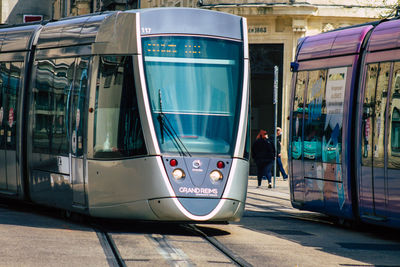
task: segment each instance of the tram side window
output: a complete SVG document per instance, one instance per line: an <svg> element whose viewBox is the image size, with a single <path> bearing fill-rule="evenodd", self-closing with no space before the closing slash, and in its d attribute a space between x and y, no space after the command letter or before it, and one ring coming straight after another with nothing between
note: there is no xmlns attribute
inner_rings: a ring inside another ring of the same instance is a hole
<svg viewBox="0 0 400 267"><path fill-rule="evenodd" d="M71 94L74 71L75 59L68 58L64 59L57 59L55 67L54 78L53 90L55 101L54 107L53 107L55 111L53 119L54 123L53 128L53 133L52 137L53 149L52 154L61 154L65 155L69 153L69 136L68 132L69 128L69 110L68 105L71 98Z"/></svg>
<svg viewBox="0 0 400 267"><path fill-rule="evenodd" d="M326 78L327 73L326 70L317 70L315 71L310 71L309 76L307 90L307 94L305 114L303 151L304 155L304 159L309 160L322 161L322 149L321 145L324 127L326 112L325 92Z"/></svg>
<svg viewBox="0 0 400 267"><path fill-rule="evenodd" d="M368 65L365 92L363 104L362 147L362 164L366 166L384 167L384 148L385 124L386 108L390 70L391 62L386 63L377 63Z"/></svg>
<svg viewBox="0 0 400 267"><path fill-rule="evenodd" d="M49 153L52 149L52 143L50 142L52 134L52 126L53 122L51 114L52 113L51 108L53 101L53 96L52 92L54 71L54 63L49 60L44 60L37 63L35 88L33 90L34 112L33 139L33 151L37 153Z"/></svg>
<svg viewBox="0 0 400 267"><path fill-rule="evenodd" d="M74 84L74 88L72 94L72 103L70 111L71 115L71 149L72 153L76 156L81 156L84 154L85 138L85 132L84 134L86 117L85 110L86 98L88 83L88 74L89 67L90 57L82 57L77 60L76 64Z"/></svg>
<svg viewBox="0 0 400 267"><path fill-rule="evenodd" d="M377 167L384 167L384 152L385 148L384 144L385 128L385 118L387 113L386 108L388 93L391 63L390 61L385 63L380 63L379 67L379 71L375 99L375 106L374 131L374 138L373 142L374 146L373 153L373 165Z"/></svg>
<svg viewBox="0 0 400 267"><path fill-rule="evenodd" d="M135 83L133 77L133 70L132 57L128 56L104 56L100 58L98 77L96 92L95 127L94 132L94 157L99 158L118 158L129 157L147 154L139 115L136 94Z"/></svg>
<svg viewBox="0 0 400 267"><path fill-rule="evenodd" d="M332 68L328 70L325 99L326 107L326 113L323 121L324 129L323 127L322 146L322 160L326 163L341 163L342 139L343 107L344 109L345 94L347 75L347 67L341 67L339 68Z"/></svg>
<svg viewBox="0 0 400 267"><path fill-rule="evenodd" d="M68 126L69 122L67 114L68 110L68 103L73 80L74 68L74 59L70 59L46 60L42 60L37 63L36 81L33 93L34 108L33 145L33 151L37 153L42 153L62 155L68 155L69 151L69 143Z"/></svg>
<svg viewBox="0 0 400 267"><path fill-rule="evenodd" d="M393 71L392 86L389 105L389 115L388 140L389 138L388 147L388 168L395 169L400 169L400 62L395 62Z"/></svg>
<svg viewBox="0 0 400 267"><path fill-rule="evenodd" d="M369 64L367 69L367 73L364 98L363 104L362 127L362 165L367 166L372 166L372 150L373 144L372 140L373 136L373 118L375 102L375 90L377 81L378 73L378 64Z"/></svg>
<svg viewBox="0 0 400 267"><path fill-rule="evenodd" d="M21 73L22 63L18 62L10 62L10 69L8 82L7 95L8 112L7 116L8 120L9 133L7 133L7 149L16 150L16 123L18 107L18 103L20 84L20 77Z"/></svg>
<svg viewBox="0 0 400 267"><path fill-rule="evenodd" d="M3 87L4 81L4 76L5 75L1 74L0 81L0 150L3 150L6 136L5 135L5 131L4 126L5 128L4 111L4 102L3 104L4 95L5 95L3 91L4 91ZM3 73L3 64L5 63L1 63L0 66L0 73Z"/></svg>
<svg viewBox="0 0 400 267"><path fill-rule="evenodd" d="M294 102L293 103L292 126L292 148L291 155L293 159L300 159L302 151L302 135L303 123L304 101L304 95L306 84L307 72L303 71L297 73Z"/></svg>
<svg viewBox="0 0 400 267"><path fill-rule="evenodd" d="M0 65L0 149L16 150L16 123L18 107L18 100L20 84L20 76L22 63L18 62L2 62Z"/></svg>

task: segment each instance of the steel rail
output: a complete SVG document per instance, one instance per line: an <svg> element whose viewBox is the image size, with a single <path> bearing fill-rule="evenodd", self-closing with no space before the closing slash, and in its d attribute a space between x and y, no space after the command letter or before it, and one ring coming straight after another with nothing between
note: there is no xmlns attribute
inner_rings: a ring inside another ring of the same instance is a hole
<svg viewBox="0 0 400 267"><path fill-rule="evenodd" d="M242 258L236 255L229 249L215 238L211 236L208 235L202 231L195 225L183 225L183 227L192 232L200 236L207 241L227 257L235 264L238 266L244 267L248 267L253 266L253 265L249 263Z"/></svg>
<svg viewBox="0 0 400 267"><path fill-rule="evenodd" d="M97 225L92 225L92 227L95 231L106 256L107 260L108 264L109 262L110 267L126 267L125 261L123 259L112 237L101 227Z"/></svg>

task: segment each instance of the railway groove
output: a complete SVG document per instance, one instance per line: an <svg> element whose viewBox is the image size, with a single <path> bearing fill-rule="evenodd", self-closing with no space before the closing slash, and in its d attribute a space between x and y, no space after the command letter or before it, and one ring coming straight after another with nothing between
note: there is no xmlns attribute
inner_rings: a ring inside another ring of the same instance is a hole
<svg viewBox="0 0 400 267"><path fill-rule="evenodd" d="M139 261L135 257L139 255L129 256L125 249L129 246L132 251L142 251L141 244L135 243L134 239L139 236L144 240L148 240L154 249L153 253L158 255L158 261L162 258L165 263L170 266L186 266L191 267L200 265L196 264L203 259L208 257L207 252L201 250L208 245L208 251L215 253L206 260L207 263L216 265L221 264L225 266L230 265L245 267L252 266L252 265L229 249L229 248L220 242L212 235L200 229L205 226L200 226L192 224L176 224L172 230L162 231L158 231L151 227L148 232L123 230L108 230L108 226L95 225L91 225L95 231L110 267L125 267ZM148 255L142 255L142 261L151 264L151 262L157 260ZM195 251L203 251L197 255L193 254L193 246ZM123 242L121 242L121 236L125 237ZM185 245L179 245L185 242ZM187 253L185 249L189 249ZM216 257L215 254L220 255Z"/></svg>
<svg viewBox="0 0 400 267"><path fill-rule="evenodd" d="M197 234L207 241L213 246L217 249L223 254L235 263L236 265L245 267L249 266L253 266L250 264L242 258L238 256L224 245L220 242L214 237L208 235L202 231L195 225L186 225L187 228L191 231Z"/></svg>
<svg viewBox="0 0 400 267"><path fill-rule="evenodd" d="M124 260L121 256L121 255L113 239L109 234L107 231L105 231L102 227L95 225L97 226L92 226L94 230L95 230L101 246L102 247L110 267L126 267L125 261Z"/></svg>

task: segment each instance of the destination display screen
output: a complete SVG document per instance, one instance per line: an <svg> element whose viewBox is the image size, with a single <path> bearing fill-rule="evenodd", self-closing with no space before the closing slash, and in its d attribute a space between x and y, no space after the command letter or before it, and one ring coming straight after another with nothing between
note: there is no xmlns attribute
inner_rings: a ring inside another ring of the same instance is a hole
<svg viewBox="0 0 400 267"><path fill-rule="evenodd" d="M235 57L232 53L240 51L233 51L230 43L225 40L204 38L192 38L176 36L163 36L155 38L142 38L143 52L144 56L163 57L206 58L219 59L231 59Z"/></svg>

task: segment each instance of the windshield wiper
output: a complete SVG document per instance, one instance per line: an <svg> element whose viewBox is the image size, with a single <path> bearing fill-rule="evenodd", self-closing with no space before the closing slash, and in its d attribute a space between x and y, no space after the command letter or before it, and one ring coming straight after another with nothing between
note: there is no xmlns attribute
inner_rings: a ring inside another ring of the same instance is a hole
<svg viewBox="0 0 400 267"><path fill-rule="evenodd" d="M162 98L161 91L159 88L159 114L157 118L158 121L160 126L161 142L163 145L164 141L164 130L167 136L169 136L178 152L179 152L180 156L187 156L191 157L190 153L174 129L172 125L167 116L163 113L162 104Z"/></svg>

